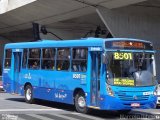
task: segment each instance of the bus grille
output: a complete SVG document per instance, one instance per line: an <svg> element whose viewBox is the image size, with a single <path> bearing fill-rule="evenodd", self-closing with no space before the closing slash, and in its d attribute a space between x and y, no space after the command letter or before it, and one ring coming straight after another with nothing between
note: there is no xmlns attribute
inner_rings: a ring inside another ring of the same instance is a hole
<svg viewBox="0 0 160 120"><path fill-rule="evenodd" d="M118 95L119 99L125 101L137 101L148 100L149 99L149 95L136 95L135 97L132 95Z"/></svg>

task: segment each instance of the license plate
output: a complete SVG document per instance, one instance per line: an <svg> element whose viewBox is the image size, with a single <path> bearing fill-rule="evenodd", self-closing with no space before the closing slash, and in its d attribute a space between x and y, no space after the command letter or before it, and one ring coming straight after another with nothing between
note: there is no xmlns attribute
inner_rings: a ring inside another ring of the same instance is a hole
<svg viewBox="0 0 160 120"><path fill-rule="evenodd" d="M132 102L131 107L140 107L140 103L133 103Z"/></svg>

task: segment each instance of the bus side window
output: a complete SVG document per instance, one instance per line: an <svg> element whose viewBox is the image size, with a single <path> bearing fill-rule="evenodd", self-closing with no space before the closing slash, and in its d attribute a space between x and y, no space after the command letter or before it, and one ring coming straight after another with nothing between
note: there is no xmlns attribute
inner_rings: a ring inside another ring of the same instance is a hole
<svg viewBox="0 0 160 120"><path fill-rule="evenodd" d="M43 55L42 60L42 69L45 69L54 70L55 66L54 62L55 64L55 49L53 48L44 48L46 49L42 49L42 57Z"/></svg>
<svg viewBox="0 0 160 120"><path fill-rule="evenodd" d="M39 69L40 67L40 56L41 50L39 49L33 48L35 49L29 49L29 53L28 64L28 68L33 69Z"/></svg>
<svg viewBox="0 0 160 120"><path fill-rule="evenodd" d="M11 62L12 50L10 49L6 49L5 52L5 59L4 68L10 68L11 66Z"/></svg>
<svg viewBox="0 0 160 120"><path fill-rule="evenodd" d="M86 72L87 70L87 58L88 50L85 48L74 48L72 51L72 71L77 72Z"/></svg>
<svg viewBox="0 0 160 120"><path fill-rule="evenodd" d="M23 55L22 68L26 68L27 62L27 53L28 49L24 49L23 51Z"/></svg>
<svg viewBox="0 0 160 120"><path fill-rule="evenodd" d="M58 48L60 49L56 49L58 50L57 53L57 60L56 64L58 72L60 70L69 70L70 66L70 49L68 48Z"/></svg>

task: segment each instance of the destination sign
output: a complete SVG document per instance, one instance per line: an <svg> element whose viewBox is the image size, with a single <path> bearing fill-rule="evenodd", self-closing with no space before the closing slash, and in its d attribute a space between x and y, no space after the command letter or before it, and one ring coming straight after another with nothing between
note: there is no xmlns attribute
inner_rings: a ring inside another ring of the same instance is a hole
<svg viewBox="0 0 160 120"><path fill-rule="evenodd" d="M137 41L106 41L105 44L106 49L134 49L149 50L153 50L152 44L148 42L143 42L139 41L141 42Z"/></svg>
<svg viewBox="0 0 160 120"><path fill-rule="evenodd" d="M114 47L124 47L122 48L126 47L125 48L129 47L130 49L130 47L135 48L139 48L143 49L144 47L144 43L140 42L136 42L122 41L123 42L118 41L117 42L113 42L112 45Z"/></svg>
<svg viewBox="0 0 160 120"><path fill-rule="evenodd" d="M114 78L114 85L118 85L127 86L134 86L134 80L133 79L123 78Z"/></svg>

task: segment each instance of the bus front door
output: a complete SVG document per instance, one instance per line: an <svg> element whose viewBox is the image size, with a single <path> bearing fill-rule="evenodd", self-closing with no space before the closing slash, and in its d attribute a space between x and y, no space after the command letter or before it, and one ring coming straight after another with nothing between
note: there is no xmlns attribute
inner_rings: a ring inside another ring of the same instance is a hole
<svg viewBox="0 0 160 120"><path fill-rule="evenodd" d="M91 100L90 98L91 102L91 106L95 106L98 107L99 105L100 90L100 77L99 73L100 75L100 71L101 61L100 63L101 59L100 54L99 52L92 52L91 55L92 62L91 67L91 72L92 70L91 75Z"/></svg>
<svg viewBox="0 0 160 120"><path fill-rule="evenodd" d="M19 87L19 75L21 67L21 54L23 53L19 52L15 52L13 53L14 55L14 84L13 85L14 93L18 93L19 89L20 85Z"/></svg>

